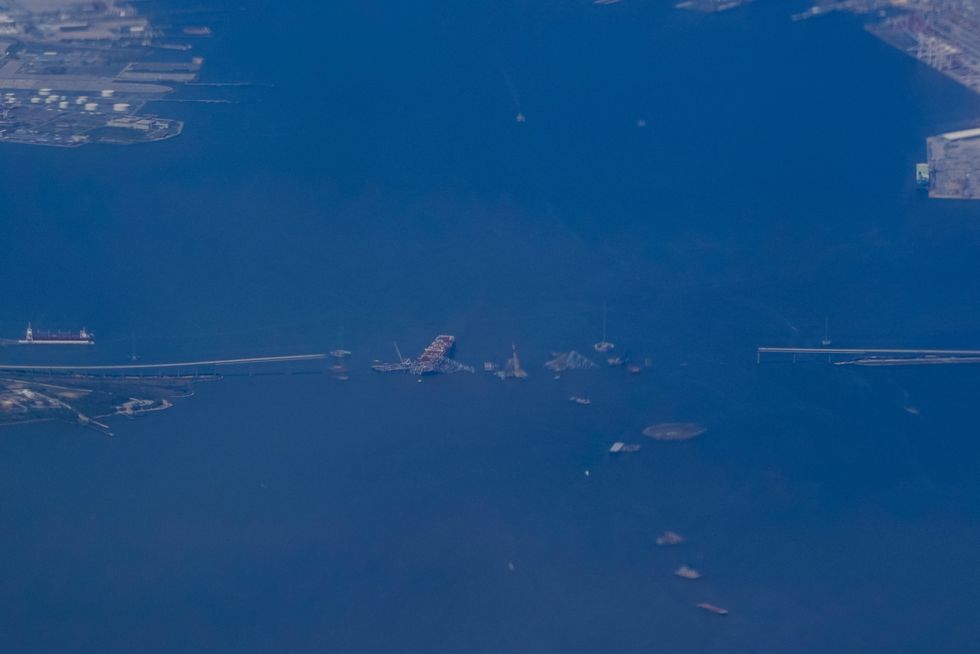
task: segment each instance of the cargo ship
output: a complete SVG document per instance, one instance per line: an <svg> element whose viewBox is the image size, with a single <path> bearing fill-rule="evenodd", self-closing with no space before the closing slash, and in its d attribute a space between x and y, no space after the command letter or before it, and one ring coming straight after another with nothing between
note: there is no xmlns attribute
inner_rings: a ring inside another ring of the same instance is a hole
<svg viewBox="0 0 980 654"><path fill-rule="evenodd" d="M413 359L402 357L401 352L396 348L396 353L399 359L399 363L386 363L377 361L371 366L375 371L384 373L393 372L405 372L419 376L432 375L437 373L474 372L472 367L456 362L453 357L455 346L455 337L451 335L438 335L423 351L417 358Z"/></svg>
<svg viewBox="0 0 980 654"><path fill-rule="evenodd" d="M444 361L452 356L455 346L455 337L452 335L438 335L423 351L410 367L410 373L417 375L430 375L438 372L441 365Z"/></svg>
<svg viewBox="0 0 980 654"><path fill-rule="evenodd" d="M77 332L64 332L34 331L30 323L27 327L24 338L17 341L18 344L32 345L32 344L55 345L94 345L95 342L93 333L89 332L84 328Z"/></svg>

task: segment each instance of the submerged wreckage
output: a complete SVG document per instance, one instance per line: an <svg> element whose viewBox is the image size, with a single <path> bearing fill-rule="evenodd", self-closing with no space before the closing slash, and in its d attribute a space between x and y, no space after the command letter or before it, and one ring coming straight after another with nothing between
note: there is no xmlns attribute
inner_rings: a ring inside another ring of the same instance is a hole
<svg viewBox="0 0 980 654"><path fill-rule="evenodd" d="M485 363L484 369L491 372L501 380L510 378L519 379L525 379L529 376L522 366L517 351L516 344L512 344L512 355L507 360L501 369L496 369L493 362Z"/></svg>
<svg viewBox="0 0 980 654"><path fill-rule="evenodd" d="M554 372L559 373L573 369L586 369L599 367L592 360L573 350L568 352L557 352L553 353L553 358L545 363L545 367Z"/></svg>

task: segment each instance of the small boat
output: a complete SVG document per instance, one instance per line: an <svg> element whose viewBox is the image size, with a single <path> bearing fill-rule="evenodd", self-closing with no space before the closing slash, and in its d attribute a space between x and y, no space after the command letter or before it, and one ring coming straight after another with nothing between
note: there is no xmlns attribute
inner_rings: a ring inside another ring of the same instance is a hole
<svg viewBox="0 0 980 654"><path fill-rule="evenodd" d="M637 375L641 373L642 369L639 365L632 364L627 367L628 372L633 375Z"/></svg>
<svg viewBox="0 0 980 654"><path fill-rule="evenodd" d="M600 353L606 353L615 348L615 344L606 340L607 312L606 304L604 302L603 309L603 316L602 339L593 346L596 351Z"/></svg>
<svg viewBox="0 0 980 654"><path fill-rule="evenodd" d="M641 446L638 444L629 444L622 442L614 442L608 451L613 454L624 453L631 453L639 451Z"/></svg>
<svg viewBox="0 0 980 654"><path fill-rule="evenodd" d="M684 537L677 533L672 531L666 531L656 538L656 544L660 546L675 545L685 542Z"/></svg>
<svg viewBox="0 0 980 654"><path fill-rule="evenodd" d="M575 396L569 396L569 400L579 405L591 405L591 399L585 397Z"/></svg>
<svg viewBox="0 0 980 654"><path fill-rule="evenodd" d="M681 565L674 573L675 575L682 578L690 580L694 580L698 579L702 576L700 572L686 565Z"/></svg>
<svg viewBox="0 0 980 654"><path fill-rule="evenodd" d="M183 34L190 36L211 36L212 32L211 28L207 26L187 26L182 29Z"/></svg>
<svg viewBox="0 0 980 654"><path fill-rule="evenodd" d="M622 366L624 363L624 359L621 357L609 357L607 360L608 365L613 366Z"/></svg>
<svg viewBox="0 0 980 654"><path fill-rule="evenodd" d="M715 614L720 615L728 615L729 611L727 609L708 603L697 603L697 607Z"/></svg>

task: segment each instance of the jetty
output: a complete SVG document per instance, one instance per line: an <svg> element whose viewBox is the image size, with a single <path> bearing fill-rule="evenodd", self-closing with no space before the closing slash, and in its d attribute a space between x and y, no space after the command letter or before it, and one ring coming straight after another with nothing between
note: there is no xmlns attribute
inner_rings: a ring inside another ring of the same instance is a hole
<svg viewBox="0 0 980 654"><path fill-rule="evenodd" d="M838 365L910 365L968 363L980 363L980 349L892 348L851 348L829 347L758 347L757 352L757 365L767 360L790 360L795 363L801 358L826 357L828 362Z"/></svg>

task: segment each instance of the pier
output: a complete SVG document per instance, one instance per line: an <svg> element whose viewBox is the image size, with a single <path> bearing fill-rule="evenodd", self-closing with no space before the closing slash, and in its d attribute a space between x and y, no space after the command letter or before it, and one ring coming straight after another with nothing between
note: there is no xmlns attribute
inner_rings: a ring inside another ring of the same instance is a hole
<svg viewBox="0 0 980 654"><path fill-rule="evenodd" d="M980 363L980 349L886 348L846 348L824 347L758 347L757 352L757 364L762 363L763 355L779 355L790 356L795 363L798 356L827 356L829 362L839 365L914 365L960 363ZM835 355L849 358L837 361L832 360Z"/></svg>
<svg viewBox="0 0 980 654"><path fill-rule="evenodd" d="M220 368L315 361L325 360L327 355L323 353L309 354L206 360L170 363L148 363L89 365L30 365L8 364L0 365L0 371L34 374L84 374L89 375L117 373L141 373L145 371L176 371L179 376L184 370L195 370L198 375L201 368Z"/></svg>

